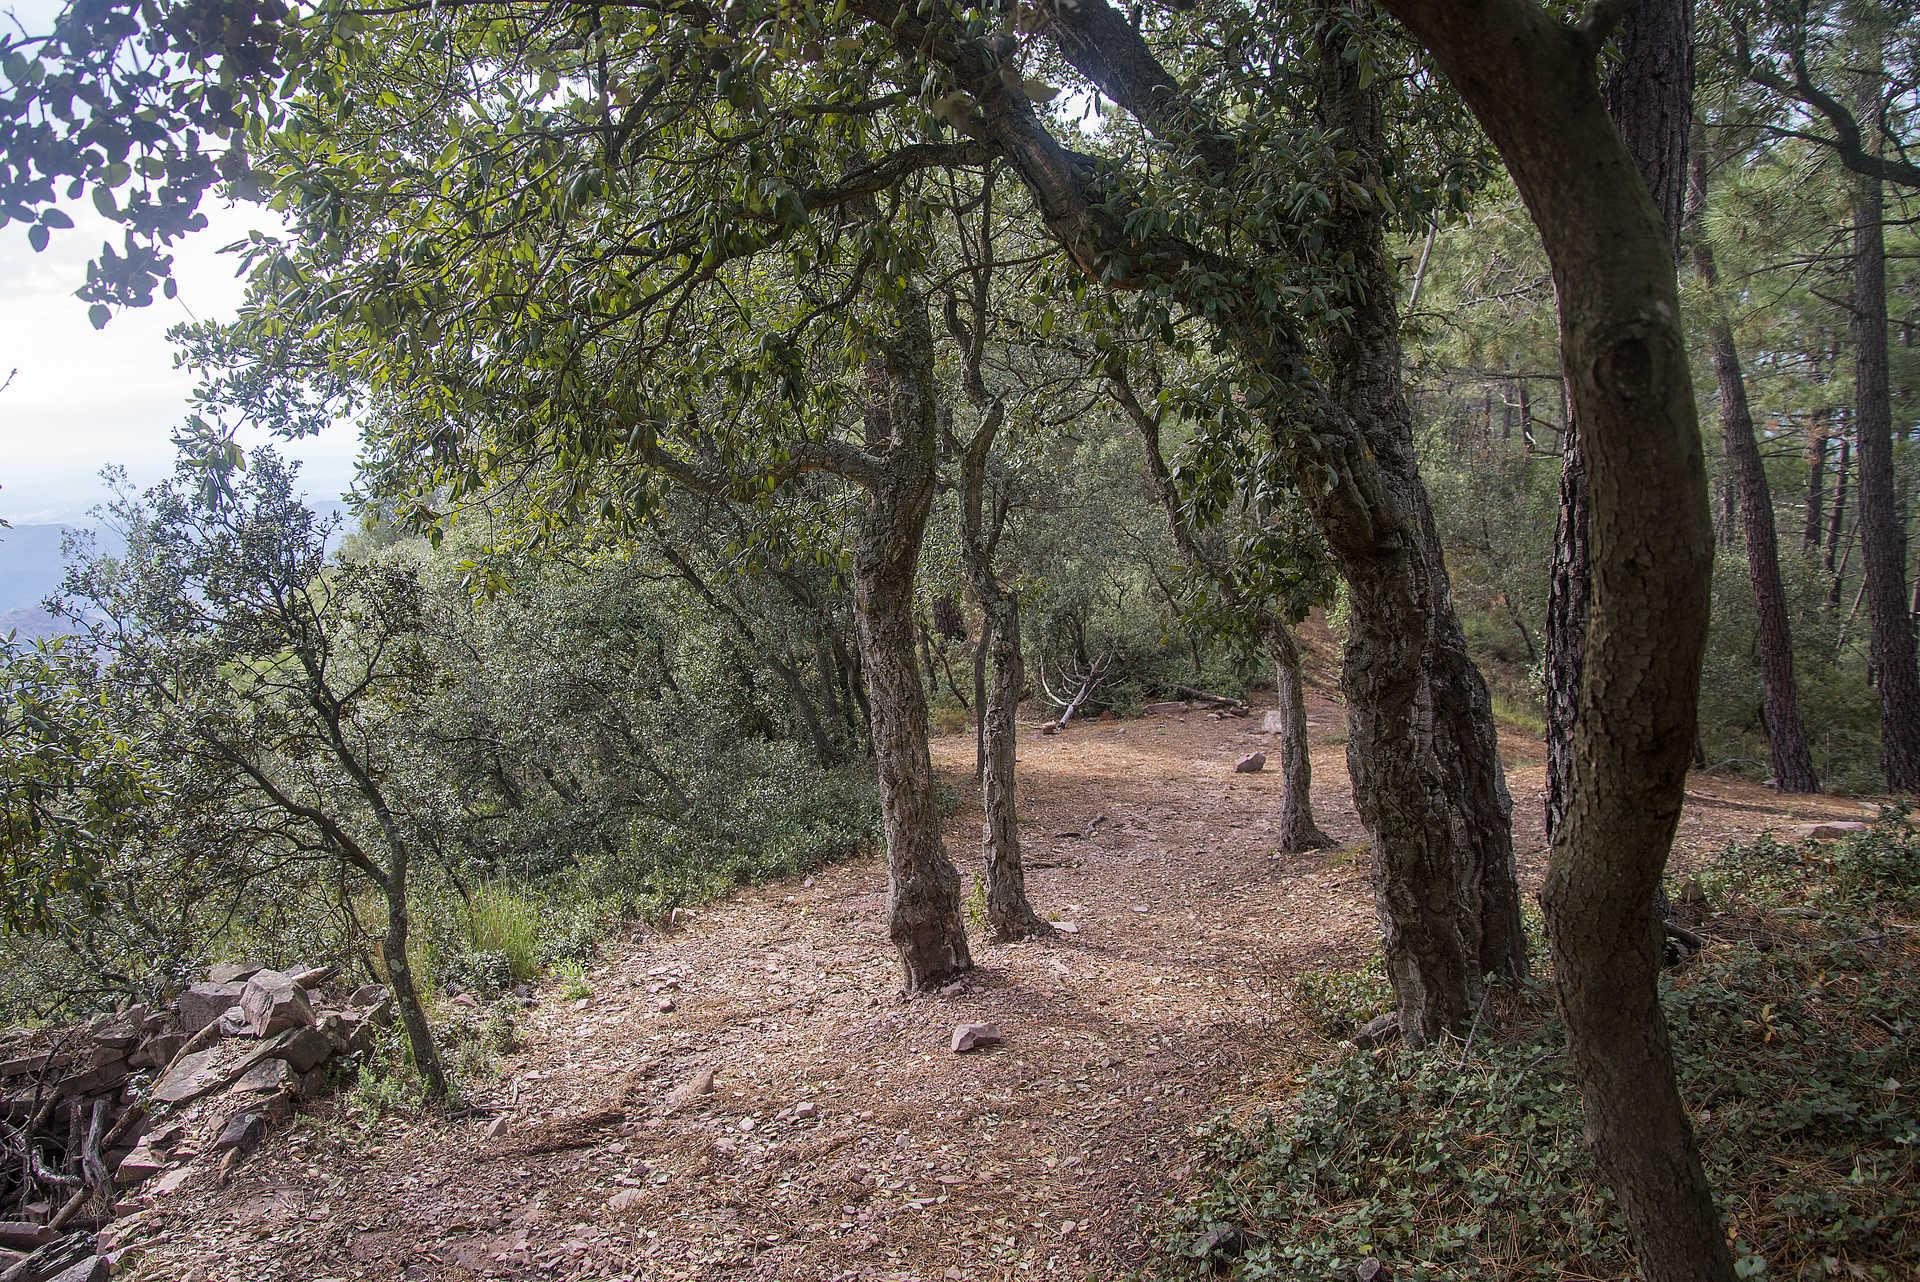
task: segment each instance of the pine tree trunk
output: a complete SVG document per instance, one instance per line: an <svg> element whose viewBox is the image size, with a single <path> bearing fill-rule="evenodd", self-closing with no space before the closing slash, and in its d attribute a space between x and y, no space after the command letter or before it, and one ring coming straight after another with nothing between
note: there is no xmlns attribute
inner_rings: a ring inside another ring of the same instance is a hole
<svg viewBox="0 0 1920 1282"><path fill-rule="evenodd" d="M927 697L915 648L914 581L919 551L935 492L935 451L932 345L922 299L910 290L898 308L900 327L886 340L884 357L869 377L869 437L890 441L855 534L852 559L858 641L869 704L889 871L888 902L889 934L900 955L906 990L933 989L973 965L967 941L959 873L945 852L935 802L928 739Z"/></svg>
<svg viewBox="0 0 1920 1282"><path fill-rule="evenodd" d="M1266 647L1275 669L1277 702L1276 713L1280 720L1279 749L1283 787L1279 825L1279 851L1293 853L1335 847L1335 843L1318 828L1314 818L1311 801L1312 770L1303 676L1299 651L1289 629L1276 619L1267 633Z"/></svg>
<svg viewBox="0 0 1920 1282"><path fill-rule="evenodd" d="M1712 546L1705 473L1687 366L1669 232L1598 94L1595 41L1526 0L1384 0L1434 56L1497 145L1541 234L1554 271L1572 413L1582 432L1590 500L1588 531L1593 606L1572 746L1572 781L1544 892L1557 987L1592 1142L1651 1282L1732 1282L1732 1261L1677 1090L1657 985L1663 949L1652 905L1678 819L1696 716L1699 670L1707 633Z"/></svg>
<svg viewBox="0 0 1920 1282"><path fill-rule="evenodd" d="M1828 429L1823 420L1809 426L1807 455L1808 479L1802 540L1802 551L1815 552L1819 549L1825 520L1824 503L1824 480L1829 441Z"/></svg>
<svg viewBox="0 0 1920 1282"><path fill-rule="evenodd" d="M1569 806L1572 775L1572 741L1581 685L1590 601L1587 525L1588 500L1585 461L1577 423L1570 417L1565 425L1555 537L1552 553L1544 644L1544 678L1546 713L1545 829L1550 840L1558 830Z"/></svg>
<svg viewBox="0 0 1920 1282"><path fill-rule="evenodd" d="M1904 539L1895 496L1892 455L1892 415L1889 384L1882 185L1878 178L1854 175L1852 340L1855 348L1855 433L1857 440L1858 523L1871 635L1870 651L1880 694L1883 767L1889 791L1920 792L1920 686L1913 621L1906 607ZM1880 76L1864 77L1860 95L1861 119L1877 142L1879 132Z"/></svg>
<svg viewBox="0 0 1920 1282"><path fill-rule="evenodd" d="M1017 822L1015 783L1017 705L1025 683L1017 599L1002 589L986 608L991 634L992 686L981 718L985 727L986 767L983 779L983 856L987 872L986 916L993 939L1000 942L1054 934L1053 927L1033 910L1026 893Z"/></svg>
<svg viewBox="0 0 1920 1282"><path fill-rule="evenodd" d="M1763 696L1776 786L1786 793L1815 793L1819 787L1799 706L1787 605L1779 571L1776 530L1770 489L1756 440L1741 366L1730 326L1717 297L1718 277L1712 246L1698 227L1691 246L1695 266L1707 293L1708 343L1718 386L1724 452L1733 488L1737 491L1749 581L1755 603ZM1692 163L1692 186L1696 210L1705 209L1705 157L1696 150Z"/></svg>

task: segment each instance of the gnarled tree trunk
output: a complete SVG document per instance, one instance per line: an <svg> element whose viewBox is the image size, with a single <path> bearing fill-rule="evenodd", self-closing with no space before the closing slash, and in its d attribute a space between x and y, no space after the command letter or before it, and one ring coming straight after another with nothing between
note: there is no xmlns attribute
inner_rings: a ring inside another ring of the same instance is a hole
<svg viewBox="0 0 1920 1282"><path fill-rule="evenodd" d="M982 844L987 873L986 916L993 937L1000 942L1054 933L1053 927L1032 908L1026 893L1017 822L1015 787L1016 712L1025 683L1017 599L994 581L982 594L989 632L993 682L980 716L984 727L985 765L982 782L984 818ZM986 580L994 579L989 565L983 568ZM980 588L981 572L976 570L976 589Z"/></svg>
<svg viewBox="0 0 1920 1282"><path fill-rule="evenodd" d="M915 649L914 577L935 488L934 378L931 337L921 296L908 290L897 309L899 322L869 374L869 449L886 442L878 474L868 479L869 500L855 533L852 559L858 640L868 698L889 869L888 906L889 934L900 955L906 989L914 991L935 987L973 965L967 941L959 873L945 852L935 803L928 739L928 710Z"/></svg>
<svg viewBox="0 0 1920 1282"><path fill-rule="evenodd" d="M1402 384L1396 292L1379 206L1338 183L1329 241L1352 255L1358 281L1347 328L1328 344L1331 401L1351 415L1358 437L1335 468L1353 481L1331 489L1313 473L1322 460L1300 459L1299 483L1348 583L1352 617L1343 671L1349 706L1348 760L1357 808L1374 839L1374 888L1404 1036L1415 1046L1464 1027L1481 995L1484 974L1524 975L1526 955L1511 840L1511 810L1487 688L1471 660L1454 608L1435 523L1413 457L1411 413ZM1346 176L1367 192L1381 187L1384 146L1377 98L1359 83L1359 62L1345 57L1346 30L1338 21L1323 24L1321 110L1355 160Z"/></svg>
<svg viewBox="0 0 1920 1282"><path fill-rule="evenodd" d="M1712 544L1704 467L1679 317L1671 238L1600 98L1594 64L1606 33L1561 25L1530 0L1383 0L1435 57L1496 143L1546 244L1560 305L1564 369L1587 453L1593 605L1572 755L1573 784L1543 892L1559 994L1592 1144L1620 1203L1646 1274L1655 1282L1733 1279L1731 1260L1677 1090L1657 986L1663 941L1651 907L1680 811L1707 627Z"/></svg>

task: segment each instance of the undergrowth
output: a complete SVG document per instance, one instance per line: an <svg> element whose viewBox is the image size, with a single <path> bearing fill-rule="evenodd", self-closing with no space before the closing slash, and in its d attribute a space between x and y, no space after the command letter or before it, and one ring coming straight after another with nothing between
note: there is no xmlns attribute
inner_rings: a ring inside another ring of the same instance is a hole
<svg viewBox="0 0 1920 1282"><path fill-rule="evenodd" d="M1905 813L1890 811L1869 835L1835 844L1787 846L1766 839L1728 851L1700 875L1710 899L1693 927L1709 940L1706 952L1667 978L1664 995L1681 1086L1742 1277L1911 1279L1920 1268L1920 1127L1914 1105L1920 996L1920 841ZM1345 1053L1317 1070L1284 1109L1252 1121L1219 1118L1202 1129L1206 1171L1200 1189L1169 1210L1146 1275L1169 1278L1322 1279L1345 1276L1375 1258L1400 1282L1419 1279L1630 1278L1638 1276L1610 1192L1597 1182L1560 1025L1542 988L1466 1047ZM1292 997L1325 1036L1338 1036L1379 1007L1381 981L1371 969L1297 985Z"/></svg>

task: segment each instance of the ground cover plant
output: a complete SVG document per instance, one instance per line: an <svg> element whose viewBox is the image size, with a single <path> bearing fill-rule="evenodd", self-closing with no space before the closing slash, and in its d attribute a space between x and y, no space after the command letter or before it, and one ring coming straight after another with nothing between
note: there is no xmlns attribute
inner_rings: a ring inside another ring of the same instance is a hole
<svg viewBox="0 0 1920 1282"><path fill-rule="evenodd" d="M1908 813L1893 810L1870 833L1837 843L1759 841L1728 849L1697 875L1698 900L1690 916L1706 950L1666 976L1663 994L1682 1088L1742 1277L1896 1279L1910 1277L1920 1254L1920 1114L1916 1104L1916 1012L1920 1004L1920 838ZM1203 1131L1208 1163L1202 1183L1168 1219L1148 1277L1282 1279L1346 1276L1375 1259L1399 1279L1635 1278L1637 1274L1610 1190L1597 1182L1565 1056L1564 1032L1540 991L1508 994L1471 1040L1436 1056L1351 1049L1312 1072L1299 1094L1265 1117L1215 1119ZM1323 1033L1351 1031L1355 999L1377 988L1365 970L1319 976L1294 991Z"/></svg>

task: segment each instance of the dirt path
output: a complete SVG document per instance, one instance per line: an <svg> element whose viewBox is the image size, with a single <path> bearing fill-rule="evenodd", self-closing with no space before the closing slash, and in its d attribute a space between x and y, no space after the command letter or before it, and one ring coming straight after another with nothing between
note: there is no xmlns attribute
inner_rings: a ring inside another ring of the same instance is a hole
<svg viewBox="0 0 1920 1282"><path fill-rule="evenodd" d="M979 969L953 994L903 1002L883 922L884 865L875 858L729 898L676 932L614 947L590 976L596 995L573 1003L549 991L525 1022L528 1045L472 1094L508 1111L504 1135L487 1139L485 1120L409 1126L321 1114L283 1127L219 1190L201 1175L143 1214L126 1239L144 1252L139 1278L214 1280L393 1278L975 1279L1109 1277L1139 1256L1143 1218L1185 1174L1192 1125L1210 1114L1274 1094L1327 1048L1288 1014L1284 990L1301 971L1364 958L1375 940L1360 829L1347 792L1340 711L1315 698L1315 802L1322 828L1349 848L1305 857L1272 854L1277 774L1233 775L1233 758L1261 743L1250 722L1197 713L1087 726L1022 740L1021 816L1035 904L1079 931L1045 943L974 947ZM1862 811L1857 801L1794 799L1728 781L1695 779L1679 842L1682 859L1763 827ZM1505 743L1524 865L1537 875L1540 746L1516 737ZM957 1057L947 1047L955 1022L991 1020L1007 1033L1003 1048ZM949 847L969 877L979 865L972 790L947 829ZM972 738L937 741L936 766L958 785L970 775ZM711 1093L670 1102L706 1069L718 1074ZM1103 816L1091 837L1057 837Z"/></svg>

